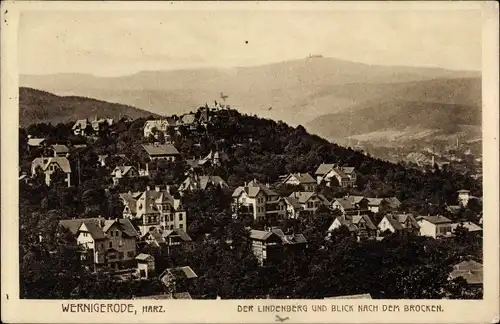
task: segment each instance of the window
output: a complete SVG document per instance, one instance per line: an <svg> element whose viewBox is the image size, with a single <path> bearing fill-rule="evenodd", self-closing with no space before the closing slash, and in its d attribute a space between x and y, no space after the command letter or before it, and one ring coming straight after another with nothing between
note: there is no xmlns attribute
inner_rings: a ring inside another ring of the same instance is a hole
<svg viewBox="0 0 500 324"><path fill-rule="evenodd" d="M179 227L181 229L183 229L183 224L180 224Z"/></svg>
<svg viewBox="0 0 500 324"><path fill-rule="evenodd" d="M174 228L174 226L172 225L170 225L170 230L173 230Z"/></svg>
<svg viewBox="0 0 500 324"><path fill-rule="evenodd" d="M172 214L170 214L170 218L169 216L170 221L174 221L174 215Z"/></svg>
<svg viewBox="0 0 500 324"><path fill-rule="evenodd" d="M118 231L116 231L115 234L116 237L119 237L120 236L120 232Z"/></svg>
<svg viewBox="0 0 500 324"><path fill-rule="evenodd" d="M119 259L123 259L124 257L124 253L123 252L119 252L118 255Z"/></svg>
<svg viewBox="0 0 500 324"><path fill-rule="evenodd" d="M112 248L112 242L110 240L109 244L109 248Z"/></svg>
<svg viewBox="0 0 500 324"><path fill-rule="evenodd" d="M163 222L164 222L164 216L160 216L160 221Z"/></svg>
<svg viewBox="0 0 500 324"><path fill-rule="evenodd" d="M134 251L128 251L127 253L127 257L128 257L130 258L134 256Z"/></svg>
<svg viewBox="0 0 500 324"><path fill-rule="evenodd" d="M183 221L183 213L179 213L179 220L182 221Z"/></svg>

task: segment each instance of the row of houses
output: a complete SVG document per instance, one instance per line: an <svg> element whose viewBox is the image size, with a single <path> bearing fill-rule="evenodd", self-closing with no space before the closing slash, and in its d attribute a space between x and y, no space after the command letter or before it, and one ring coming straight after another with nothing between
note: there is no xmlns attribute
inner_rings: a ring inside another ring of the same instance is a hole
<svg viewBox="0 0 500 324"><path fill-rule="evenodd" d="M168 129L171 128L175 130L182 126L189 130L194 130L199 125L206 127L210 121L211 117L211 112L214 111L207 106L199 108L197 114L191 112L180 116L181 117L174 116L166 117L161 119L151 120L146 121L143 129L144 137L146 138L157 135L157 132L161 132L166 134Z"/></svg>
<svg viewBox="0 0 500 324"><path fill-rule="evenodd" d="M232 194L233 203L232 204L234 214L236 215L240 212L247 212L252 214L255 219L276 216L279 218L298 218L302 212L308 212L315 213L322 205L333 210L339 210L344 214L349 214L370 211L376 213L385 210L397 210L401 204L396 197L384 198L368 198L361 196L346 196L343 198L335 198L331 201L321 194L314 191L297 191L292 193L288 196L283 197L274 190L273 191L268 184L264 185L255 179L235 189ZM292 174L284 179L298 178L296 175ZM313 184L306 188L311 189Z"/></svg>
<svg viewBox="0 0 500 324"><path fill-rule="evenodd" d="M454 233L458 226L462 226L471 233L476 234L482 233L481 227L469 221L460 223L454 222L446 217L439 215L415 216L411 214L399 214L391 213L384 216L376 226L367 214L351 215L343 215L336 218L328 229L329 234L326 238L331 238L331 232L343 226L349 230L349 232L359 240L366 239L375 239L389 234L398 233L404 233L412 235L428 236L437 239L454 237Z"/></svg>

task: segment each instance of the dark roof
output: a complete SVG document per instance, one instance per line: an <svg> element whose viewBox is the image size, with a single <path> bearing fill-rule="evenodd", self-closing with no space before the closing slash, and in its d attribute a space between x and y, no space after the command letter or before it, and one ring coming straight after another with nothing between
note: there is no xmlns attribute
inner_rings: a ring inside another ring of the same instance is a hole
<svg viewBox="0 0 500 324"><path fill-rule="evenodd" d="M336 202L340 205L341 205L344 210L348 210L356 208L355 207L353 204L351 199L347 198L334 198L334 202Z"/></svg>
<svg viewBox="0 0 500 324"><path fill-rule="evenodd" d="M388 203L391 208L399 208L401 204L401 202L395 197L388 197L383 199Z"/></svg>
<svg viewBox="0 0 500 324"><path fill-rule="evenodd" d="M346 226L350 231L355 232L359 231L360 227L359 223L365 223L367 229L376 230L377 227L375 226L371 220L368 215L353 215L351 216L341 216L337 217L337 219L340 223L342 225Z"/></svg>
<svg viewBox="0 0 500 324"><path fill-rule="evenodd" d="M69 152L69 148L65 145L57 144L55 144L51 146L57 154L58 153L67 153Z"/></svg>
<svg viewBox="0 0 500 324"><path fill-rule="evenodd" d="M283 182L285 182L292 177L293 177L301 184L305 184L316 183L316 180L308 173L292 173L286 177Z"/></svg>
<svg viewBox="0 0 500 324"><path fill-rule="evenodd" d="M131 222L128 218L124 218L126 219L105 220L104 225L102 229L105 234L114 224L117 224L121 231L125 234L130 237L138 237L139 235L138 233Z"/></svg>
<svg viewBox="0 0 500 324"><path fill-rule="evenodd" d="M449 219L443 216L439 215L435 216L422 216L418 217L419 220L424 219L431 223L436 224L451 223L453 222Z"/></svg>
<svg viewBox="0 0 500 324"><path fill-rule="evenodd" d="M459 277L463 277L469 284L483 284L483 266L482 264L472 260L467 261L463 261L459 263L454 266L454 270L449 274L452 279Z"/></svg>
<svg viewBox="0 0 500 324"><path fill-rule="evenodd" d="M150 156L163 155L179 155L179 153L177 149L171 144L161 144L163 145L157 144L159 145L151 144L143 144L142 146Z"/></svg>
<svg viewBox="0 0 500 324"><path fill-rule="evenodd" d="M410 214L389 214L385 216L385 217L393 227L396 230L401 230L407 228L408 228L407 223L408 222L410 222L412 228L420 228L420 226L414 216Z"/></svg>
<svg viewBox="0 0 500 324"><path fill-rule="evenodd" d="M192 240L190 236L184 231L180 229L176 228L177 229L169 230L165 231L165 232L163 235L164 238L167 238L171 236L176 236L180 237L183 241L187 242L191 242Z"/></svg>
<svg viewBox="0 0 500 324"><path fill-rule="evenodd" d="M71 219L61 220L59 221L59 225L65 228L70 231L73 235L76 235L81 225L84 221L88 223L93 222L99 223L97 222L102 221L104 220L100 218L85 218L83 219Z"/></svg>

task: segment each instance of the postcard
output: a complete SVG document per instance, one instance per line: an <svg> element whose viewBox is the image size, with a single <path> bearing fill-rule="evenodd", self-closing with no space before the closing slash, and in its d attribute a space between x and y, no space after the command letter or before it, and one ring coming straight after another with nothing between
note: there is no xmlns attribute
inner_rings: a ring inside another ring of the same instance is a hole
<svg viewBox="0 0 500 324"><path fill-rule="evenodd" d="M499 198L498 2L449 2L358 2L270 1L262 2L4 1L1 6L1 169L2 322L26 323L497 323L499 318Z"/></svg>

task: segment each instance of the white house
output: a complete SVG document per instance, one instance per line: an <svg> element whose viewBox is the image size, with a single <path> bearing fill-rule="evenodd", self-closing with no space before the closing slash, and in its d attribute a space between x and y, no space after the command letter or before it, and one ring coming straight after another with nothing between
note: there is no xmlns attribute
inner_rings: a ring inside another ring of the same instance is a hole
<svg viewBox="0 0 500 324"><path fill-rule="evenodd" d="M322 163L315 172L315 175L317 179L317 184L325 183L328 186L332 186L332 179L336 179L341 187L356 187L357 175L354 167L340 167L335 164L330 164Z"/></svg>
<svg viewBox="0 0 500 324"><path fill-rule="evenodd" d="M124 204L123 217L137 220L139 229L143 236L152 229L156 228L160 230L172 230L177 228L185 231L187 227L187 215L180 199L174 198L170 193L170 189L168 186L164 189L157 185L153 191L148 187L146 191L134 194L130 193L123 193L119 195Z"/></svg>
<svg viewBox="0 0 500 324"><path fill-rule="evenodd" d="M280 197L278 193L254 179L248 183L235 189L232 195L233 201L232 206L236 214L241 207L247 207L255 219L275 215L283 215L285 212L283 208L280 208L279 199Z"/></svg>
<svg viewBox="0 0 500 324"><path fill-rule="evenodd" d="M282 182L283 184L287 184L296 186L300 186L299 185L303 187L305 191L315 191L317 184L316 180L308 173L292 173L287 176L286 176Z"/></svg>
<svg viewBox="0 0 500 324"><path fill-rule="evenodd" d="M459 190L458 193L458 200L461 206L466 207L469 201L470 197L470 191L468 190Z"/></svg>
<svg viewBox="0 0 500 324"><path fill-rule="evenodd" d="M419 235L420 231L420 226L414 216L410 214L387 214L382 218L377 227L379 235L380 234L388 231L392 233L400 233L404 232L416 235Z"/></svg>
<svg viewBox="0 0 500 324"><path fill-rule="evenodd" d="M120 219L106 220L102 218L88 218L86 219L80 219L62 220L58 223L76 236L77 243L81 250L82 261L89 265L93 265L94 270L106 268L118 269L130 266L134 259L136 254L136 243L138 234L131 222L127 219Z"/></svg>
<svg viewBox="0 0 500 324"><path fill-rule="evenodd" d="M420 235L424 236L428 236L432 237L436 239L437 238L448 237L452 235L452 228L453 222L449 219L440 215L435 216L421 216L417 218L418 223L420 227Z"/></svg>
<svg viewBox="0 0 500 324"><path fill-rule="evenodd" d="M66 157L39 157L41 158L36 158L32 161L31 168L32 176L36 176L37 170L41 170L45 175L45 183L50 186L52 174L58 170L66 174L65 182L69 188L71 185L71 167L69 161Z"/></svg>

